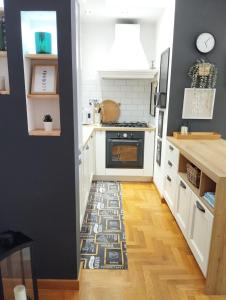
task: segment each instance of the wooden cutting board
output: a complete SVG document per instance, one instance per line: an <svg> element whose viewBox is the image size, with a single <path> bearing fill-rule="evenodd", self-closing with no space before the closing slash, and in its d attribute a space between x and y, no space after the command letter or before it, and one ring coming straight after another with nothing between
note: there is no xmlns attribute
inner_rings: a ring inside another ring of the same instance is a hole
<svg viewBox="0 0 226 300"><path fill-rule="evenodd" d="M119 118L120 114L120 103L118 103L112 100L107 100L109 99L105 100L101 103L101 117L102 123L108 123L117 122Z"/></svg>

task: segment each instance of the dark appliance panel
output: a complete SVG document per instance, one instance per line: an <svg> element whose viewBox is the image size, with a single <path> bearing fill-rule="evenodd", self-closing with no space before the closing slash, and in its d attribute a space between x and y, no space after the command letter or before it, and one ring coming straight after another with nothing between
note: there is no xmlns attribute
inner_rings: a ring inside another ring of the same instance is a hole
<svg viewBox="0 0 226 300"><path fill-rule="evenodd" d="M144 152L144 132L124 132L107 131L106 134L106 168L116 168L141 169L143 168Z"/></svg>
<svg viewBox="0 0 226 300"><path fill-rule="evenodd" d="M169 69L170 52L170 48L169 48L163 52L161 56L160 70L159 87L159 92L157 95L157 106L160 108L166 108L167 100L168 79Z"/></svg>

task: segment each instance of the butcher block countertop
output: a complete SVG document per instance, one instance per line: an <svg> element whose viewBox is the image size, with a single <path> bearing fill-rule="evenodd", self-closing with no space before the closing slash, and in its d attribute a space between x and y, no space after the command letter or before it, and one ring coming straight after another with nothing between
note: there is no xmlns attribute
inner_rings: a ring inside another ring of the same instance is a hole
<svg viewBox="0 0 226 300"><path fill-rule="evenodd" d="M193 163L199 168L203 170L209 177L218 182L220 178L226 178L226 140L221 139L217 140L180 140L173 137L168 137L168 141L173 144L177 148L178 148L181 154L183 155Z"/></svg>
<svg viewBox="0 0 226 300"><path fill-rule="evenodd" d="M147 131L152 132L150 131L155 131L155 128L153 127L144 128L132 127L105 127L101 125L83 125L83 147L86 145L91 135L92 135L94 131Z"/></svg>

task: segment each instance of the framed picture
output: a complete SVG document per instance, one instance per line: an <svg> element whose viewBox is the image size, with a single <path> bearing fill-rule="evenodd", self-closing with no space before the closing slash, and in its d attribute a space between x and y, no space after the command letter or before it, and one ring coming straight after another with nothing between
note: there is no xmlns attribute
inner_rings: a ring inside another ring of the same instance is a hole
<svg viewBox="0 0 226 300"><path fill-rule="evenodd" d="M162 142L159 138L157 141L156 157L156 161L159 166L161 166L161 161L162 147Z"/></svg>
<svg viewBox="0 0 226 300"><path fill-rule="evenodd" d="M41 65L35 64L37 65L33 65L32 72L31 90L31 94L45 95L52 95L57 94L57 82L58 70L57 65Z"/></svg>
<svg viewBox="0 0 226 300"><path fill-rule="evenodd" d="M163 135L163 131L164 115L164 111L159 111L158 122L158 135L161 139Z"/></svg>
<svg viewBox="0 0 226 300"><path fill-rule="evenodd" d="M184 94L184 98L183 109L182 118L185 119L212 119L213 115L215 100L216 89L212 89L192 88L186 88Z"/></svg>
<svg viewBox="0 0 226 300"><path fill-rule="evenodd" d="M151 116L155 117L156 113L156 100L157 88L157 84L156 82L152 82L151 84L151 88L150 103L150 112Z"/></svg>

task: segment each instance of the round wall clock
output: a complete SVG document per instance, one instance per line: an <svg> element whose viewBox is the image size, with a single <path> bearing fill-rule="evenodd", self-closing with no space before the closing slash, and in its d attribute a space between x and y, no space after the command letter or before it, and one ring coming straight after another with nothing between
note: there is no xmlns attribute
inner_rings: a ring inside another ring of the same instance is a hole
<svg viewBox="0 0 226 300"><path fill-rule="evenodd" d="M213 35L209 33L202 33L197 37L196 44L198 50L203 53L208 53L214 49L215 45L215 39Z"/></svg>

